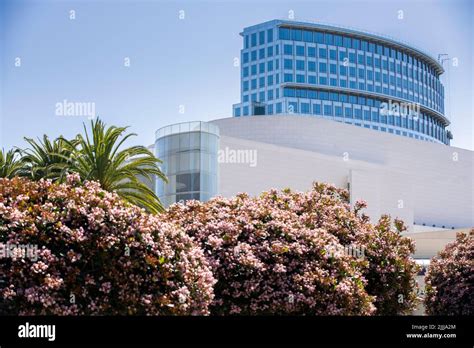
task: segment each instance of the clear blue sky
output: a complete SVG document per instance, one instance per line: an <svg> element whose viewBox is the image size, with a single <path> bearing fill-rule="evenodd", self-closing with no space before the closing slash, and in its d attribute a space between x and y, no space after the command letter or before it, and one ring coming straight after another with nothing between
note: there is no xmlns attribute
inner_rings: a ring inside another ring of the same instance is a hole
<svg viewBox="0 0 474 348"><path fill-rule="evenodd" d="M446 89L447 116L452 120L453 145L474 150L473 103L473 30L473 2L469 0L421 1L256 1L113 1L8 1L0 1L0 45L1 82L0 147L24 146L23 136L36 137L42 134L72 136L81 130L83 117L63 117L55 115L55 104L64 100L95 103L97 114L109 124L129 125L139 136L131 143L152 144L156 128L172 123L194 120L208 120L231 116L231 105L239 101L239 69L233 66L233 57L238 57L242 42L239 32L245 27L276 18L288 18L289 11L293 9L296 20L323 21L385 34L413 44L436 56L442 52L458 59L458 67L448 67L443 79ZM124 67L124 57L130 57L130 68ZM15 67L16 57L21 58L21 67ZM70 20L70 10L74 10L76 19ZM185 18L179 19L179 10L184 10ZM398 19L399 10L403 10L403 19ZM183 114L178 111L181 104L185 107Z"/></svg>

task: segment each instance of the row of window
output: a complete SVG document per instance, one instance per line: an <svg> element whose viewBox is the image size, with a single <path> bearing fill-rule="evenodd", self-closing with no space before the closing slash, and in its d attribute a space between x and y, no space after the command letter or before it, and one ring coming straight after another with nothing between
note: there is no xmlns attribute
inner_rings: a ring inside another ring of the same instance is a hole
<svg viewBox="0 0 474 348"><path fill-rule="evenodd" d="M274 74L276 75L270 75L259 77L258 80L256 79L246 80L243 81L242 86L243 92L246 92L250 90L255 90L258 88L263 88L266 86L272 87L274 84L278 84L280 83L279 74ZM258 85L257 87L257 82L258 81Z"/></svg>
<svg viewBox="0 0 474 348"><path fill-rule="evenodd" d="M284 55L289 55L294 56L305 57L318 58L342 61L347 66L349 63L361 65L372 68L377 68L402 75L413 79L421 81L436 90L441 90L442 86L437 76L428 73L412 65L403 64L399 61L391 61L382 58L370 56L365 56L363 52L358 54L354 52L337 51L334 49L329 49L329 55L327 48L319 47L318 51L315 47L308 47L296 45L290 44L283 44ZM272 57L279 54L279 45L277 45L248 52L243 52L242 56L243 64Z"/></svg>
<svg viewBox="0 0 474 348"><path fill-rule="evenodd" d="M325 101L330 101L355 104L363 106L374 107L381 110L387 108L387 104L386 99L366 97L348 93L336 92L331 92L320 90L286 87L283 90L283 97L285 97L315 99ZM419 111L419 107L413 104L392 102L392 106L394 110L397 105L397 109L404 113L404 110L408 108L411 115L415 114L421 121L426 121L432 123L437 126L442 126L441 122L425 113Z"/></svg>
<svg viewBox="0 0 474 348"><path fill-rule="evenodd" d="M349 79L347 79L347 71L345 67L339 70L339 75L337 76L336 66L330 65L329 72L325 63L320 63L319 68L319 78L315 75L301 73L285 72L283 75L283 82L290 83L294 82L300 83L356 89L384 94L417 102L438 111L442 113L444 109L444 98L423 86L397 77L384 75L374 74L370 71L366 71L362 69L358 70L357 80L355 70L349 67ZM312 67L308 72L315 72ZM379 77L382 77L382 84Z"/></svg>
<svg viewBox="0 0 474 348"><path fill-rule="evenodd" d="M364 110L356 107L345 105L333 105L333 103L325 103L297 101L289 101L285 112L291 114L312 114L320 116L334 117L347 123L357 122L358 120L366 125L376 123L375 129L381 128L381 130L387 129L391 129L389 126L401 128L398 130L394 129L396 133L412 131L432 138L438 140L443 143L448 143L447 132L442 126L434 123L432 118L423 113L418 119L408 118L395 115L386 115L378 109ZM276 104L266 104L266 114L270 115L283 113L282 106L282 102L277 102ZM241 108L239 107L235 108L234 113L236 117L249 115L249 106L246 105Z"/></svg>
<svg viewBox="0 0 474 348"><path fill-rule="evenodd" d="M412 93L408 93L405 85L403 91L398 84L396 89L394 85L382 85L376 82L375 84L371 81L360 81L345 78L340 75L339 78L330 76L330 77L320 74L319 78L315 75L296 74L290 73L283 73L283 82L288 83L295 83L325 86L348 88L377 93L404 99L430 107L436 110L437 109L442 112L443 106L443 99L438 97L437 102L441 104L440 107L436 107L436 102L432 102L432 98L427 98L424 93L427 93L426 89L420 88L416 85L411 89ZM272 75L262 76L257 79L243 80L242 85L242 102L246 102L247 92L279 84L279 74Z"/></svg>
<svg viewBox="0 0 474 348"><path fill-rule="evenodd" d="M297 59L292 59L284 58L282 67L286 70L293 70L297 72L302 72L327 73L335 75L339 74L339 78L345 79L347 76L360 79L367 80L360 84L364 90L374 91L400 97L409 96L411 91L414 95L412 99L440 112L444 112L444 93L442 85L439 81L434 85L441 89L439 93L434 89L425 84L416 80L407 79L406 76L401 77L392 73L388 73L384 71L379 71L345 64L345 63L328 63L327 60L318 59L319 65L316 61ZM276 59L242 67L242 78L272 72L279 69L280 60ZM292 82L317 84L316 77L305 77L300 74L295 77L287 71L285 72L283 82ZM333 81L326 76L322 76L319 83L323 85L337 86L337 76L332 76ZM385 89L381 87L377 88L369 85L377 82L382 83L387 85ZM388 92L391 87L396 87L400 89L404 89L407 91L400 91L397 95L396 91ZM342 81L338 84L344 88L348 85L347 81ZM350 88L357 88L357 83L353 81ZM368 86L366 88L364 82L367 82Z"/></svg>
<svg viewBox="0 0 474 348"><path fill-rule="evenodd" d="M276 46L269 46L265 48L261 48L258 50L249 51L245 52L242 53L242 58L243 64L244 64L255 61L273 57L275 55L279 55L279 45L274 45Z"/></svg>
<svg viewBox="0 0 474 348"><path fill-rule="evenodd" d="M245 35L244 40L244 46L245 48L254 47L258 45L264 45L264 44L273 42L274 38L273 37L273 31L274 33L273 27L269 29L260 31L258 33L256 32L249 35Z"/></svg>
<svg viewBox="0 0 474 348"><path fill-rule="evenodd" d="M375 66L379 66L380 59L373 60L371 56L367 58L370 65L367 70L367 78L365 74L366 65L359 64L357 72L359 78L365 78L378 82L382 82L396 86L401 88L405 88L415 93L420 93L428 98L425 105L443 113L444 107L444 89L439 79L398 63L383 61L389 69L385 71L384 67L382 71L372 70L374 61L376 62ZM337 74L338 70L340 75L347 75L347 69L350 77L356 77L356 72L357 66L355 66L355 54L349 56L349 63L346 59L345 52L339 52L339 70L335 63L329 63L330 73ZM279 60L266 60L268 61L242 67L242 77L252 76L276 69L278 69ZM285 69L293 69L293 67L300 71L305 70L306 66L305 60L299 59L290 59L286 58L283 60ZM320 49L319 62L320 72L326 73L328 64L327 59L327 49ZM316 71L316 61L307 60L307 71ZM293 45L284 45L286 53L293 53ZM366 59L363 56L359 55L358 63L365 63ZM303 56L305 51L303 46L296 46L296 48L301 47ZM249 54L244 52L244 62L246 61L245 57ZM336 50L330 50L330 57L332 52L336 53ZM419 91L417 83L420 83Z"/></svg>
<svg viewBox="0 0 474 348"><path fill-rule="evenodd" d="M432 99L435 100L439 98L443 99L442 94L440 95L430 88L415 80L410 80L404 77L403 78L396 75L364 68L363 67L347 66L343 64L329 64L325 61L319 61L318 65L316 61L295 60L289 59L283 59L283 69L290 70L325 73L329 73L334 75L347 76L367 80L374 82L378 82L406 89L415 93L428 96L428 100ZM242 72L242 77L245 78L250 76L254 76L268 72L272 72L279 69L279 60L269 60L269 61L249 66L243 67Z"/></svg>
<svg viewBox="0 0 474 348"><path fill-rule="evenodd" d="M257 93L257 92L249 94L244 94L242 100L243 103L249 102L249 100L252 102L260 102L271 101L275 99L279 99L280 95L280 91L279 87L274 89L267 89L266 93L264 90Z"/></svg>
<svg viewBox="0 0 474 348"><path fill-rule="evenodd" d="M305 54L306 50L304 46L295 45L295 50L293 44L284 44L283 49L284 55L295 56L294 52L296 53L296 57L307 57L327 59L344 62L346 66L350 63L354 64L363 65L369 68L377 68L408 77L422 82L435 90L440 90L442 86L437 76L426 72L409 64L404 64L399 61L395 61L384 59L379 57L367 56L362 53L349 52L349 54L342 50L329 49L329 56L328 53L328 49L326 48L319 47L317 51L315 47L307 47L307 55Z"/></svg>
<svg viewBox="0 0 474 348"><path fill-rule="evenodd" d="M337 35L318 31L284 28L279 28L279 32L278 39L283 40L302 41L348 48L365 51L382 55L417 66L423 70L429 72L434 75L436 74L435 69L430 65L404 52L388 46L373 42L358 39L343 35Z"/></svg>
<svg viewBox="0 0 474 348"><path fill-rule="evenodd" d="M337 102L355 104L363 106L374 107L378 109L388 108L388 106L384 100L376 98L364 97L348 93L340 93L336 92L320 91L312 89L285 87L283 90L283 97L296 98L315 99L325 101L333 101ZM438 126L442 126L441 122L431 118L428 114L419 112L419 107L415 104L393 102L391 105L395 110L399 109L402 114L409 113L410 116L416 116L423 120L431 122ZM250 102L262 102L271 101L275 99L279 99L279 88L274 89L269 89L266 91L261 91L257 93L245 94L243 99L243 103Z"/></svg>

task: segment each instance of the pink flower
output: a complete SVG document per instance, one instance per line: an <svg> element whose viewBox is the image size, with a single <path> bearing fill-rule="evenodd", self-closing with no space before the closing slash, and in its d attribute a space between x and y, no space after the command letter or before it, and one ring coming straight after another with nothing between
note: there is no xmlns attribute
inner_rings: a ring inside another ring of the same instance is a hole
<svg viewBox="0 0 474 348"><path fill-rule="evenodd" d="M31 270L35 273L43 273L48 269L48 265L41 261L38 261L31 266Z"/></svg>

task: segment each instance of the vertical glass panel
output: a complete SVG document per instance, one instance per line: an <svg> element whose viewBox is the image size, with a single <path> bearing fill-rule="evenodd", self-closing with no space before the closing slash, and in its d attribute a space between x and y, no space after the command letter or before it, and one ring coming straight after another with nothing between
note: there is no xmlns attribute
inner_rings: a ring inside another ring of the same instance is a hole
<svg viewBox="0 0 474 348"><path fill-rule="evenodd" d="M207 153L201 153L201 172L209 172L210 170L210 155Z"/></svg>
<svg viewBox="0 0 474 348"><path fill-rule="evenodd" d="M191 185L191 175L190 173L186 173L184 174L180 174L176 176L176 193L186 192L190 191Z"/></svg>
<svg viewBox="0 0 474 348"><path fill-rule="evenodd" d="M173 135L169 136L170 142L169 152L175 152L179 151L179 139L180 135L178 134Z"/></svg>
<svg viewBox="0 0 474 348"><path fill-rule="evenodd" d="M179 160L179 171L180 173L189 172L190 153L188 152L183 152L178 155Z"/></svg>
<svg viewBox="0 0 474 348"><path fill-rule="evenodd" d="M170 174L174 174L177 172L178 168L177 157L179 157L175 154L168 156L168 173Z"/></svg>
<svg viewBox="0 0 474 348"><path fill-rule="evenodd" d="M200 152L198 151L192 151L191 153L190 151L189 164L189 169L191 172L195 172L200 171L201 167L200 166Z"/></svg>
<svg viewBox="0 0 474 348"><path fill-rule="evenodd" d="M188 131L187 133L183 133L179 135L180 149L180 151L184 151L188 149L189 149L190 139L190 134Z"/></svg>
<svg viewBox="0 0 474 348"><path fill-rule="evenodd" d="M209 152L209 140L210 134L208 133L201 133L201 151L208 152Z"/></svg>
<svg viewBox="0 0 474 348"><path fill-rule="evenodd" d="M194 132L190 133L190 143L189 148L192 149L199 149L200 147L200 135L202 135L198 132Z"/></svg>

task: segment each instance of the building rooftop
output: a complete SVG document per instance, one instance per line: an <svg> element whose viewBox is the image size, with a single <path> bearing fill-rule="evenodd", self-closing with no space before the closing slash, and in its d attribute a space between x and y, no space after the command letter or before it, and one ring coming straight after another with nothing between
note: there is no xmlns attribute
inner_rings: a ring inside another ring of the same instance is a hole
<svg viewBox="0 0 474 348"><path fill-rule="evenodd" d="M244 32L258 29L272 24L281 27L288 27L322 31L340 34L348 34L352 36L378 43L388 44L411 54L418 58L422 59L429 64L436 70L438 74L442 74L444 69L437 59L436 59L428 53L412 44L403 41L386 35L367 31L351 27L327 23L311 21L297 21L280 19L276 19L244 28Z"/></svg>

